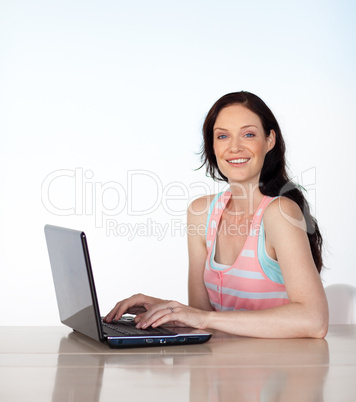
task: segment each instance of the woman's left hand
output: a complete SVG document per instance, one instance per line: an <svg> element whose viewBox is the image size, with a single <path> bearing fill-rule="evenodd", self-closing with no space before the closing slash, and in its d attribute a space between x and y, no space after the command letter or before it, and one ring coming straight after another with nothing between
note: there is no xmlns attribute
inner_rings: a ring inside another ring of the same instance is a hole
<svg viewBox="0 0 356 402"><path fill-rule="evenodd" d="M191 327L199 329L207 328L207 316L208 312L184 305L175 301L168 301L150 307L147 312L139 314L135 319L138 328L144 329L150 326L155 327L167 324L178 327Z"/></svg>

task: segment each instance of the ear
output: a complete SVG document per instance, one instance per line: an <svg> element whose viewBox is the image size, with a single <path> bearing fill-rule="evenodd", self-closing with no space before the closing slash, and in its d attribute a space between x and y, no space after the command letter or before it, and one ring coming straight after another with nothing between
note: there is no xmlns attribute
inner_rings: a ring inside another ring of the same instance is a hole
<svg viewBox="0 0 356 402"><path fill-rule="evenodd" d="M272 150L274 148L276 141L276 135L274 130L270 130L270 134L267 138L268 147L268 151Z"/></svg>

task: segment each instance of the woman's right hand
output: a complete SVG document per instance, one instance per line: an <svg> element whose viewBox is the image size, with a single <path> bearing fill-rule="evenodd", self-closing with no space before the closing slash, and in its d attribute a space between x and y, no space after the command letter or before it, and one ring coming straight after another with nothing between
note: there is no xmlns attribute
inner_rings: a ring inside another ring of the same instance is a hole
<svg viewBox="0 0 356 402"><path fill-rule="evenodd" d="M113 309L104 317L104 321L109 323L114 320L118 320L126 313L131 314L135 314L139 322L139 316L145 313L150 308L158 304L165 302L165 300L148 296L141 294L136 294L132 296L117 303Z"/></svg>

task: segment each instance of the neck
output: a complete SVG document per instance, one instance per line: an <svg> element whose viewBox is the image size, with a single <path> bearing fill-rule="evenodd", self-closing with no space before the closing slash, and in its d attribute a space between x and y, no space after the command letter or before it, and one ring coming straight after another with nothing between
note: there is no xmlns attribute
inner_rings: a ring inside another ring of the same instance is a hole
<svg viewBox="0 0 356 402"><path fill-rule="evenodd" d="M229 204L229 210L238 214L239 215L249 215L254 214L264 195L260 192L258 183L256 184L249 183L245 184L237 183L230 183L230 190L232 194Z"/></svg>

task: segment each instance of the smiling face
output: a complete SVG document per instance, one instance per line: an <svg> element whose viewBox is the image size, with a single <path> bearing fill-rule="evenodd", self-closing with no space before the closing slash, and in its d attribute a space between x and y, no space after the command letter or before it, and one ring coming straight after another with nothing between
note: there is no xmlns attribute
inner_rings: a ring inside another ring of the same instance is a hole
<svg viewBox="0 0 356 402"><path fill-rule="evenodd" d="M214 126L214 151L219 169L228 179L229 183L238 183L245 184L249 183L254 186L259 183L259 179L266 154L272 149L275 143L275 132L271 130L270 135L266 137L261 121L258 115L243 106L239 104L233 104L222 109L217 116Z"/></svg>

